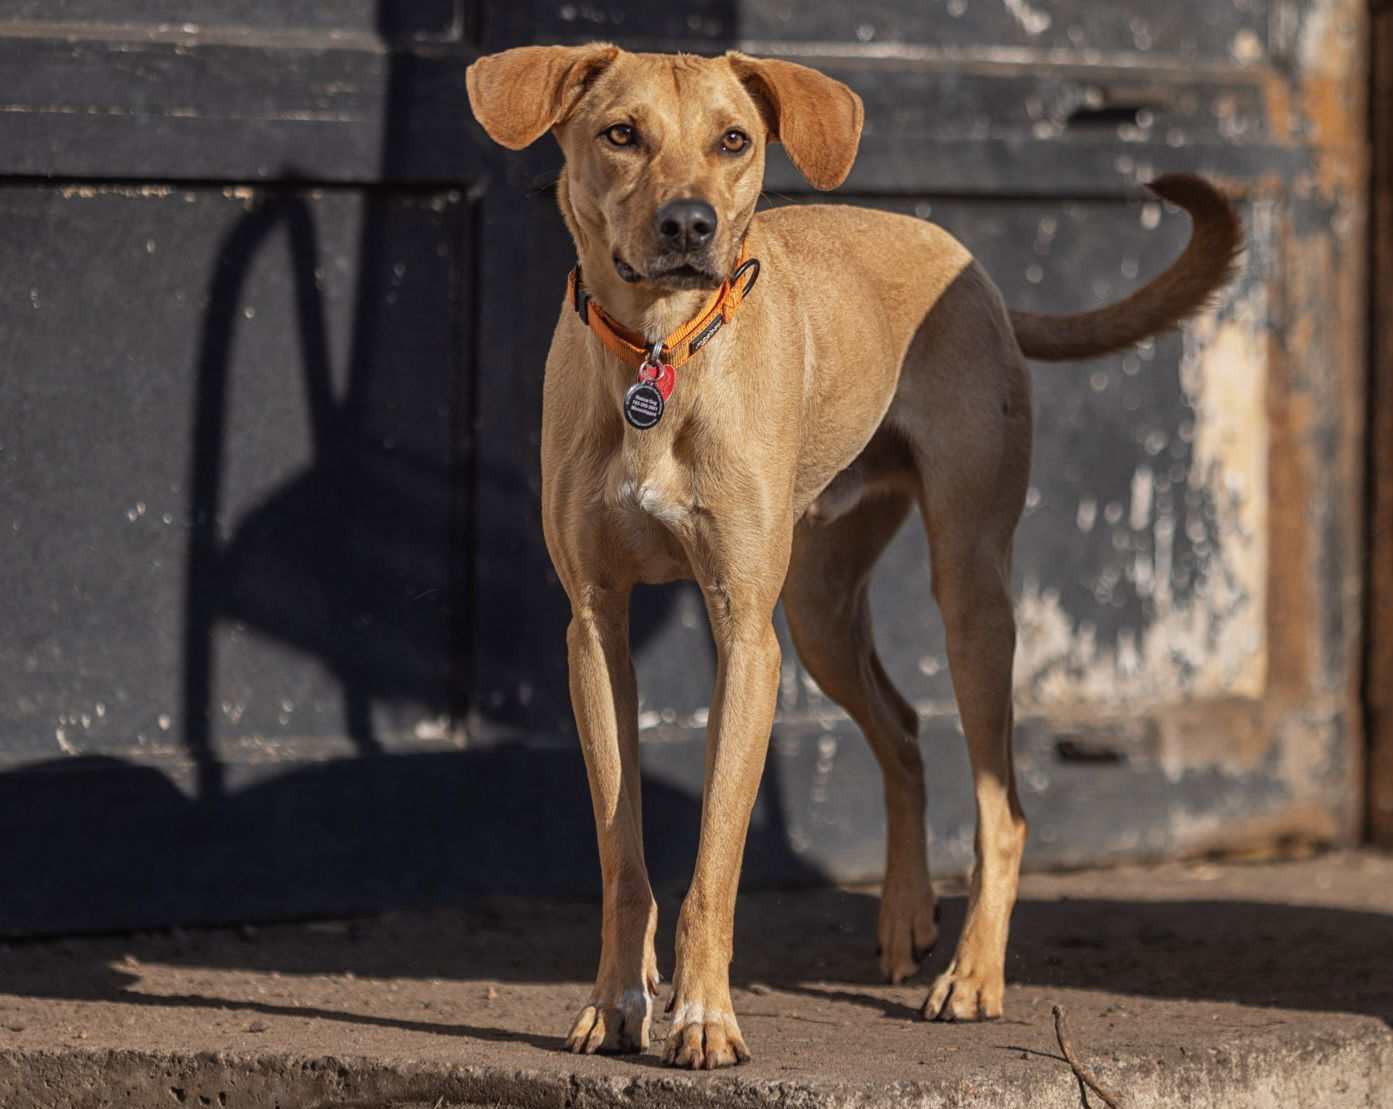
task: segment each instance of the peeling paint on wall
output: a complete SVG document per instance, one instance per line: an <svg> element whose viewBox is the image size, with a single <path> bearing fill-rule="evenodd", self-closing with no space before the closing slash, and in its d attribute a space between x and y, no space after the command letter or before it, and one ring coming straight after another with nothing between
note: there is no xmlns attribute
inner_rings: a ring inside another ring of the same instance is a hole
<svg viewBox="0 0 1393 1109"><path fill-rule="evenodd" d="M1061 605L1058 593L1035 580L1026 580L1018 604L1017 694L1026 711L1087 705L1164 704L1191 697L1260 696L1266 681L1265 632L1268 510L1266 388L1267 298L1261 285L1251 284L1229 306L1196 320L1186 331L1180 384L1195 413L1193 423L1175 429L1178 436L1191 436L1191 463L1182 483L1174 485L1145 464L1132 473L1130 505L1103 516L1121 550L1126 532L1143 537L1132 560L1120 559L1122 581L1096 581L1099 591L1127 586L1143 599L1149 617L1141 629L1122 629L1114 645L1101 645L1090 622L1075 620ZM1173 556L1179 538L1188 540L1199 561L1193 582L1180 588ZM1203 517L1191 511L1182 521L1176 503L1185 497L1203 503ZM1080 504L1080 530L1093 528L1097 508Z"/></svg>

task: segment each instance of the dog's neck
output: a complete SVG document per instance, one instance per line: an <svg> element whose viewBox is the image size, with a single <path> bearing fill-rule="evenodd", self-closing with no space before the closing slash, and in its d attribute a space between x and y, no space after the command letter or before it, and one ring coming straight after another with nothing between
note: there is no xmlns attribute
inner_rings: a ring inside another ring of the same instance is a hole
<svg viewBox="0 0 1393 1109"><path fill-rule="evenodd" d="M656 344L699 314L710 300L714 289L662 290L643 280L631 284L619 277L610 252L601 246L592 246L576 242L583 284L587 293L617 322Z"/></svg>

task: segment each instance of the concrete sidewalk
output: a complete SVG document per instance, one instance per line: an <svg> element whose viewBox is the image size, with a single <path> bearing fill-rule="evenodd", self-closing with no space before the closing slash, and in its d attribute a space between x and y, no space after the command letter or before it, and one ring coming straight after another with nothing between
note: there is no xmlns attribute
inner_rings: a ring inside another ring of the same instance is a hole
<svg viewBox="0 0 1393 1109"><path fill-rule="evenodd" d="M1005 1020L971 1026L914 1020L931 974L946 962L964 913L961 889L944 889L944 941L916 983L892 988L876 982L874 891L832 890L744 895L740 903L734 980L737 1011L755 1060L735 1070L693 1075L661 1067L656 1050L637 1058L571 1058L557 1047L589 985L597 952L598 910L591 905L490 902L463 909L355 921L10 945L0 948L0 1108L177 1107L264 1109L321 1106L891 1106L1078 1107L1081 1091L1056 1044L1050 1006L1065 1005L1076 1053L1134 1109L1153 1106L1393 1106L1393 857L1356 851L1282 863L1182 865L1026 878L1014 921ZM675 900L664 899L659 964L669 972Z"/></svg>

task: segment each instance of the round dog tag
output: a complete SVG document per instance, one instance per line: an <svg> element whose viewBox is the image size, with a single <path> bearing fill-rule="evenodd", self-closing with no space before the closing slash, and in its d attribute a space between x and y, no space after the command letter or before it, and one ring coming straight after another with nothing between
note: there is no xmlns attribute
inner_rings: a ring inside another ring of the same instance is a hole
<svg viewBox="0 0 1393 1109"><path fill-rule="evenodd" d="M631 386L624 397L623 410L625 418L630 425L640 430L645 430L654 426L662 418L664 407L664 397L657 387L650 381L640 381Z"/></svg>

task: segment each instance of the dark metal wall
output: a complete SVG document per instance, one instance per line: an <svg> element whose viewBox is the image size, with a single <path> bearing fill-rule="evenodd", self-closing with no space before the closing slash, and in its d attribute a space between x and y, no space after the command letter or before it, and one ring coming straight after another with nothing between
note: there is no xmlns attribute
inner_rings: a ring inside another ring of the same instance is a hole
<svg viewBox="0 0 1393 1109"><path fill-rule="evenodd" d="M835 199L891 207L942 222L966 242L1018 307L1072 312L1124 294L1166 263L1187 236L1184 219L1145 199L1137 183L1168 169L1209 172L1237 194L1251 230L1249 268L1229 302L1187 332L1115 360L1037 372L1039 448L1018 560L1020 759L1036 866L1349 836L1358 818L1357 617L1363 177L1362 8L1351 0L1085 4L1076 0L874 0L853 7L785 0L594 4L326 3L0 0L0 597L0 886L0 930L14 933L211 921L437 902L484 891L593 893L593 831L566 696L562 640L566 611L539 537L536 458L541 364L571 252L551 195L558 155L549 139L516 156L492 147L468 115L462 70L477 54L519 44L607 38L636 47L781 54L851 82L868 107L860 161ZM747 880L763 883L875 877L883 833L878 775L858 735L787 654L779 723L748 853ZM659 885L682 884L694 851L705 714L715 667L698 596L681 585L640 591L636 607L650 858ZM937 868L962 869L971 849L971 804L920 529L911 523L890 551L875 588L876 620L889 667L923 713ZM819 201L782 158L774 159L768 203Z"/></svg>

